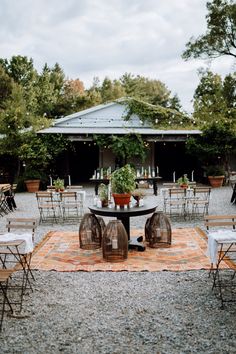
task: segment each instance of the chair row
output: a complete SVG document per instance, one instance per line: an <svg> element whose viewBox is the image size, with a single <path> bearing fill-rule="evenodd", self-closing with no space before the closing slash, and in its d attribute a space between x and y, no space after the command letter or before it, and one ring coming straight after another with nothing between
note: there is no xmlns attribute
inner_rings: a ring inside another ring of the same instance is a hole
<svg viewBox="0 0 236 354"><path fill-rule="evenodd" d="M85 191L65 191L61 192L49 191L44 192L36 192L36 195L40 217L40 223L42 222L51 221L52 223L56 223L60 221L65 221L71 219L76 219L78 220L82 218L84 211Z"/></svg>
<svg viewBox="0 0 236 354"><path fill-rule="evenodd" d="M208 213L210 200L211 187L194 187L189 189L175 188L166 188L162 189L162 193L164 200L164 206L163 208L165 213L171 216L181 216L185 218L187 217L192 218L198 216L203 216Z"/></svg>

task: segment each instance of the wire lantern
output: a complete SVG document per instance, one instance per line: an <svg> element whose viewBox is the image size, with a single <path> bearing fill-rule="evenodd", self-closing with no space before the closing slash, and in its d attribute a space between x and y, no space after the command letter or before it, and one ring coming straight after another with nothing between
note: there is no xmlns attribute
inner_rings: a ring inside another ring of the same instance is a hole
<svg viewBox="0 0 236 354"><path fill-rule="evenodd" d="M155 212L151 217L147 219L145 226L145 239L148 243L151 248L169 247L171 244L171 239L172 233L170 221L168 217L162 212Z"/></svg>
<svg viewBox="0 0 236 354"><path fill-rule="evenodd" d="M98 216L97 215L97 220L98 220L101 227L101 231L102 235L103 236L105 229L106 225L104 219L102 217Z"/></svg>
<svg viewBox="0 0 236 354"><path fill-rule="evenodd" d="M111 220L107 225L105 229L102 241L103 259L109 262L120 262L125 260L128 256L128 238L127 233L124 227L122 222L119 220Z"/></svg>
<svg viewBox="0 0 236 354"><path fill-rule="evenodd" d="M90 213L86 213L83 217L80 224L79 231L80 248L89 250L92 249L97 249L101 247L102 233L101 226L98 219L94 214Z"/></svg>

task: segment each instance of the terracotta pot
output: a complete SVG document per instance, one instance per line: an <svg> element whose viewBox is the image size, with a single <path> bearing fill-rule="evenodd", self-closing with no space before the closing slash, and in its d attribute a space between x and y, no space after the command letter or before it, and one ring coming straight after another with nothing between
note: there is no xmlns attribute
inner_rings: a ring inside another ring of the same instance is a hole
<svg viewBox="0 0 236 354"><path fill-rule="evenodd" d="M41 180L26 180L25 182L27 190L27 191L33 193L31 192L35 192L39 191L40 181Z"/></svg>
<svg viewBox="0 0 236 354"><path fill-rule="evenodd" d="M224 176L223 175L221 176L208 176L208 179L210 184L213 188L217 188L222 186L224 180Z"/></svg>
<svg viewBox="0 0 236 354"><path fill-rule="evenodd" d="M189 188L188 187L188 184L182 184L181 183L180 188L185 189Z"/></svg>
<svg viewBox="0 0 236 354"><path fill-rule="evenodd" d="M116 205L122 206L127 205L130 203L131 194L128 193L120 194L113 193L113 196L115 204Z"/></svg>

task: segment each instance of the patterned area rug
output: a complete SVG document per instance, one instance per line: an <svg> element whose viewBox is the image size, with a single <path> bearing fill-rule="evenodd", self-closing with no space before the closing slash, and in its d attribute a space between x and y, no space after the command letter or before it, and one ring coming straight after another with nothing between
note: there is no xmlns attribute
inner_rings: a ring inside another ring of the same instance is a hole
<svg viewBox="0 0 236 354"><path fill-rule="evenodd" d="M207 244L205 234L199 229L195 228L185 228L183 229L174 229L172 233L172 243L171 247L167 248L152 249L147 247L145 252L139 252L135 250L130 250L128 254L128 258L125 262L111 263L102 260L102 249L94 250L83 250L79 248L79 237L77 232L63 232L57 231L48 233L40 243L36 247L32 258L31 269L45 270L66 271L160 271L164 270L173 271L180 271L206 269L210 269L210 261L206 254ZM133 230L132 236L141 235L143 231L137 230ZM228 267L224 263L222 267Z"/></svg>

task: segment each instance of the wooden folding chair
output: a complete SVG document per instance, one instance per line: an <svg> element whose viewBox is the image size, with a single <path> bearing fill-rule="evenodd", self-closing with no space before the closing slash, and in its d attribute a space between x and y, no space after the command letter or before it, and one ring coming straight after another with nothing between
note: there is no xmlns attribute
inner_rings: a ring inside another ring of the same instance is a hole
<svg viewBox="0 0 236 354"><path fill-rule="evenodd" d="M74 191L65 192L61 192L61 205L63 220L64 221L67 219L75 218L78 219L82 217L82 209L83 205L81 195Z"/></svg>
<svg viewBox="0 0 236 354"><path fill-rule="evenodd" d="M2 331L2 328L4 316L6 308L6 304L8 305L12 313L13 313L13 308L10 300L8 294L8 287L9 281L14 271L13 269L0 269L0 289L2 293L2 305L0 321L0 331Z"/></svg>
<svg viewBox="0 0 236 354"><path fill-rule="evenodd" d="M60 198L60 194L59 194L55 192L36 192L36 196L38 205L38 209L40 214L40 223L43 222L51 221L52 223L55 222L57 223L61 215L60 202L61 202Z"/></svg>
<svg viewBox="0 0 236 354"><path fill-rule="evenodd" d="M210 198L211 191L211 187L196 187L194 188L193 189L193 194L192 198L189 199L189 203L190 215L193 217L200 215L205 216L203 215L208 214Z"/></svg>
<svg viewBox="0 0 236 354"><path fill-rule="evenodd" d="M213 279L212 291L213 289L216 296L220 299L222 308L226 302L236 302L236 215L207 215L204 216L208 239L208 254L211 260L211 268L209 274ZM229 268L224 269L220 268L223 261L227 262Z"/></svg>
<svg viewBox="0 0 236 354"><path fill-rule="evenodd" d="M170 218L172 216L185 216L186 196L186 189L178 188L169 188L167 192L164 197L164 213L165 213L169 214Z"/></svg>
<svg viewBox="0 0 236 354"><path fill-rule="evenodd" d="M27 286L33 291L29 276L34 280L35 280L32 272L30 266L33 248L33 244L35 231L37 226L37 219L33 218L8 218L6 227L8 232L1 236L0 249L0 260L2 264L2 269L8 269L10 264L14 264L14 270L23 270L22 285L23 295ZM22 300L21 305L22 307Z"/></svg>

